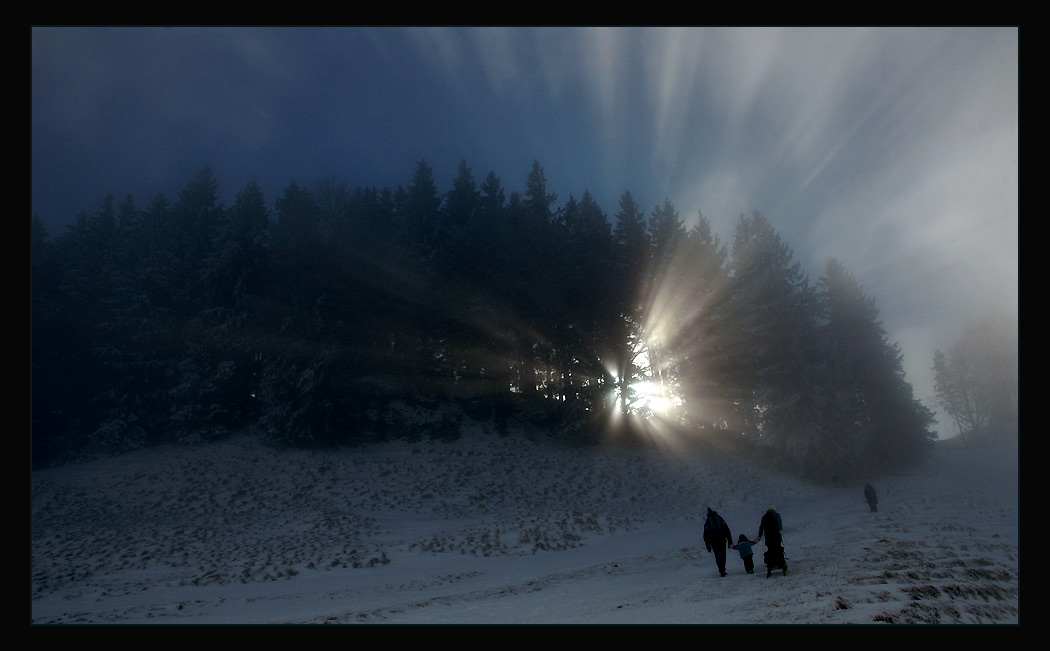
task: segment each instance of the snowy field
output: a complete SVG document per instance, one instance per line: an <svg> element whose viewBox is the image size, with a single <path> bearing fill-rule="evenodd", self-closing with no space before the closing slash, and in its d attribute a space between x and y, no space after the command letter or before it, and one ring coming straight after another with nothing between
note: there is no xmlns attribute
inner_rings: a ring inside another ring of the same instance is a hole
<svg viewBox="0 0 1050 651"><path fill-rule="evenodd" d="M277 452L245 437L199 446L170 446L31 474L31 624L161 624L384 623L388 624L561 623L636 624L875 624L880 623L1019 624L1019 512L1016 452L1004 460L944 445L923 473L879 479L880 512L869 513L860 485L837 488L817 487L767 473L702 444L645 450L567 448L523 432L500 438L477 430L454 442L399 442L348 450ZM773 503L784 518L789 574L745 573L738 553L729 550L728 576L722 579L699 537L706 506L722 513L734 533L755 537L761 515Z"/></svg>

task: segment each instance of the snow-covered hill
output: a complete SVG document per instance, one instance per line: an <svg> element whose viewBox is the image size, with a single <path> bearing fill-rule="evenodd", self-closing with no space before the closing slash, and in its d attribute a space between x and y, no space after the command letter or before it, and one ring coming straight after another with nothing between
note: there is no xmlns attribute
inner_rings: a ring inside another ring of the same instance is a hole
<svg viewBox="0 0 1050 651"><path fill-rule="evenodd" d="M531 431L500 438L477 428L455 442L401 442L337 451L276 451L245 437L194 447L169 446L81 464L34 472L31 478L31 623L770 623L1019 623L1018 486L1016 453L1003 460L944 445L926 471L877 481L881 511L869 514L860 486L820 488L763 471L707 445L667 446L661 449L587 449L558 445ZM783 516L790 573L746 575L737 553L729 551L729 577L721 578L699 539L703 513L709 506L722 513L736 535L756 536L760 515L773 503Z"/></svg>

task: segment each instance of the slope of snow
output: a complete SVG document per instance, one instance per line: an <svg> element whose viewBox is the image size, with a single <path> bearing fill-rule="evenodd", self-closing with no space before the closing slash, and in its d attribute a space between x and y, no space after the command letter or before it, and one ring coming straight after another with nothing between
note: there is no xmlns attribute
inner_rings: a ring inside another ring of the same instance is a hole
<svg viewBox="0 0 1050 651"><path fill-rule="evenodd" d="M800 623L1019 623L1018 486L1016 453L1002 460L943 445L925 471L879 480L880 512L869 514L860 486L820 487L755 469L745 462L700 443L656 449L584 449L559 445L531 431L498 438L477 428L455 442L393 442L372 447L331 451L275 451L245 437L194 447L172 446L33 473L31 480L31 623L215 623ZM729 551L728 576L722 579L699 537L707 506L723 514L734 533L755 537L761 515L773 503L783 515L789 574L745 574L738 553Z"/></svg>

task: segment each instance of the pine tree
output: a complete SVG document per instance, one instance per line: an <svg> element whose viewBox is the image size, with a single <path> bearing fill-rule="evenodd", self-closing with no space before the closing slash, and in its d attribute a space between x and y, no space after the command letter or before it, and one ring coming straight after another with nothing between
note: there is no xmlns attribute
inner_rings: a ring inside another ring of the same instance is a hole
<svg viewBox="0 0 1050 651"><path fill-rule="evenodd" d="M723 354L737 332L726 315L728 297L726 271L728 252L717 236L712 235L710 224L702 213L698 213L697 222L689 231L681 248L679 276L682 282L681 297L677 307L681 324L668 344L680 360L680 379L683 419L703 428L719 428L727 410L727 402L723 384L719 379L735 361Z"/></svg>
<svg viewBox="0 0 1050 651"><path fill-rule="evenodd" d="M544 170L538 161L534 161L526 182L526 189L524 195L524 207L526 217L535 229L545 229L550 225L555 215L554 205L557 200L557 193L547 193L547 181Z"/></svg>
<svg viewBox="0 0 1050 651"><path fill-rule="evenodd" d="M669 199L665 199L663 203L655 207L652 212L649 223L649 238L652 247L650 257L652 262L650 276L658 278L667 272L674 264L679 245L685 238L686 230L677 210Z"/></svg>
<svg viewBox="0 0 1050 651"><path fill-rule="evenodd" d="M807 358L811 350L814 325L813 292L791 250L766 218L756 211L750 217L740 216L736 227L731 260L727 317L737 330L738 335L726 343L725 353L733 364L722 366L729 376L721 378L730 392L727 397L733 402L730 428L748 435L760 437L761 442L780 455L796 444L796 425L808 420L795 414L796 409L811 406L799 404Z"/></svg>
<svg viewBox="0 0 1050 651"><path fill-rule="evenodd" d="M618 386L621 411L626 414L634 398L632 386L641 378L641 370L637 363L638 350L641 343L643 320L643 300L649 256L649 242L644 216L628 190L621 197L613 235L614 251L610 282L615 291L613 300L618 313L615 331L610 336L610 351L605 354L617 372L614 381Z"/></svg>
<svg viewBox="0 0 1050 651"><path fill-rule="evenodd" d="M889 342L873 298L865 294L856 279L836 260L828 260L825 273L818 284L822 324L820 328L820 385L814 389L822 398L820 443L823 453L819 470L843 478L869 473L906 469L924 460L933 436L928 429L933 422L933 414L913 397L912 388L905 380L899 347Z"/></svg>
<svg viewBox="0 0 1050 651"><path fill-rule="evenodd" d="M452 183L452 188L447 194L441 210L442 215L441 224L437 237L443 267L459 275L468 276L471 269L484 247L479 239L477 214L479 203L479 193L472 173L465 161L461 161Z"/></svg>
<svg viewBox="0 0 1050 651"><path fill-rule="evenodd" d="M274 232L275 242L280 249L298 252L302 255L310 255L309 250L315 249L321 245L320 215L321 211L312 193L292 181L283 191L276 201L276 222Z"/></svg>
<svg viewBox="0 0 1050 651"><path fill-rule="evenodd" d="M177 292L177 303L182 310L188 313L195 313L204 307L200 300L205 295L199 284L204 260L209 257L216 242L224 208L218 200L218 182L209 167L204 167L181 192L173 211L174 241L174 251L178 273L175 285Z"/></svg>
<svg viewBox="0 0 1050 651"><path fill-rule="evenodd" d="M613 247L612 235L608 219L589 191L585 191L579 205L579 220L576 232L571 238L572 247L570 272L574 273L584 299L581 303L587 305L586 326L596 333L608 328L610 320L617 317L612 285Z"/></svg>
<svg viewBox="0 0 1050 651"><path fill-rule="evenodd" d="M402 207L402 215L407 231L406 235L414 246L429 253L432 252L438 234L442 201L435 182L432 169L425 159L418 163L412 176L411 182L404 196Z"/></svg>
<svg viewBox="0 0 1050 651"><path fill-rule="evenodd" d="M318 224L320 239L334 247L343 247L353 238L352 225L353 194L346 183L329 177L322 179L315 184L311 192L318 207Z"/></svg>
<svg viewBox="0 0 1050 651"><path fill-rule="evenodd" d="M678 375L678 360L671 342L683 328L682 309L687 282L683 273L687 269L683 259L686 230L677 210L669 199L653 209L649 223L649 240L651 244L644 321L644 337L649 366L650 379L664 392L664 399L668 398Z"/></svg>
<svg viewBox="0 0 1050 651"><path fill-rule="evenodd" d="M218 227L223 209L218 200L218 182L209 167L204 167L180 193L175 209L175 223L180 240L185 248L187 261L192 265L203 257L212 243Z"/></svg>
<svg viewBox="0 0 1050 651"><path fill-rule="evenodd" d="M560 212L558 275L561 280L557 287L560 300L557 307L561 315L553 328L558 336L557 358L566 400L581 402L584 410L604 410L604 396L596 395L597 387L605 385L607 372L605 362L614 349L610 344L615 339L619 317L611 281L612 255L612 236L606 216L589 192L585 191L579 203L571 196Z"/></svg>
<svg viewBox="0 0 1050 651"><path fill-rule="evenodd" d="M641 289L648 259L649 242L644 217L629 191L625 191L620 200L614 231L614 240L617 246L614 283L621 288L622 299L621 303L624 311L632 310L636 307Z"/></svg>
<svg viewBox="0 0 1050 651"><path fill-rule="evenodd" d="M206 288L210 291L216 304L230 307L233 302L247 293L261 291L269 263L268 239L270 219L262 191L255 182L251 181L238 192L234 204L226 214L221 227L215 254L204 270Z"/></svg>

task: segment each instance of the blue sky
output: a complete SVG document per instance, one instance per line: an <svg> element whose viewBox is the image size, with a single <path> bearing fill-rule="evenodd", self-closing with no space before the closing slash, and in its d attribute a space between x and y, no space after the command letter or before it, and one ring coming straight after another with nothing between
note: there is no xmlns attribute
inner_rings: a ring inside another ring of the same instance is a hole
<svg viewBox="0 0 1050 651"><path fill-rule="evenodd" d="M829 256L839 258L874 297L892 341L900 342L917 395L932 407L932 354L950 344L965 321L985 310L1018 308L1018 28L401 28L32 28L31 210L50 224L64 224L111 192L120 200L130 192L141 206L159 190L173 198L202 166L212 166L227 204L247 180L259 182L271 203L290 181L308 185L324 177L375 187L406 185L418 160L428 160L443 191L449 188L459 160L466 160L479 183L493 169L509 191L522 189L533 160L541 163L559 203L589 190L611 219L625 189L648 211L668 197L688 222L701 210L723 241L729 243L737 216L758 209L770 219L815 281Z"/></svg>

